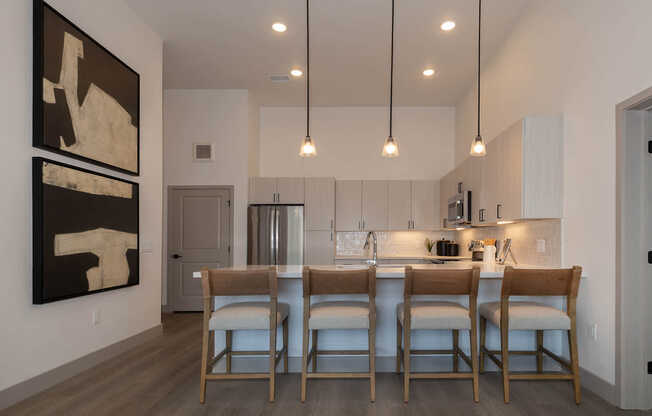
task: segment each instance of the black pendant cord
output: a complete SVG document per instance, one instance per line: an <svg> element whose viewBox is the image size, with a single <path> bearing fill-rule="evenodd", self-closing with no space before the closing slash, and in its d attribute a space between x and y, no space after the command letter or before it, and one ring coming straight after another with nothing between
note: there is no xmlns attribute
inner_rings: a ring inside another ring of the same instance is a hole
<svg viewBox="0 0 652 416"><path fill-rule="evenodd" d="M393 137L392 133L393 111L393 81L394 59L394 18L395 14L394 7L394 0L392 0L392 12L391 35L391 55L390 62L391 60L390 67L390 97L389 120L389 136Z"/></svg>
<svg viewBox="0 0 652 416"><path fill-rule="evenodd" d="M482 0L479 0L479 9L478 32L478 72L477 76L478 80L478 94L477 113L478 117L477 124L477 128L478 132L477 135L480 136L480 124L481 90L480 85L481 79L481 66L480 68L481 62L480 63L481 55L481 27L482 5Z"/></svg>
<svg viewBox="0 0 652 416"><path fill-rule="evenodd" d="M309 40L310 33L309 4L309 0L306 0L307 32L307 51L306 74L306 108L307 112L306 119L306 136L310 138L310 38Z"/></svg>

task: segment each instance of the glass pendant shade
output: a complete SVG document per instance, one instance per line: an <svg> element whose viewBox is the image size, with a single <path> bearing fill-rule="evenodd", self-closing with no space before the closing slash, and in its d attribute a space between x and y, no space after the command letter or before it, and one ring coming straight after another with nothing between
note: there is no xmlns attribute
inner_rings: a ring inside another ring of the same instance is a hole
<svg viewBox="0 0 652 416"><path fill-rule="evenodd" d="M390 136L387 138L383 147L382 156L387 158L398 157L399 155L399 148L397 140L394 137Z"/></svg>
<svg viewBox="0 0 652 416"><path fill-rule="evenodd" d="M315 145L313 140L312 140L310 136L306 136L302 143L300 151L300 156L303 157L313 157L317 154Z"/></svg>
<svg viewBox="0 0 652 416"><path fill-rule="evenodd" d="M473 142L472 143L470 152L470 156L481 157L486 155L486 145L481 135L477 135Z"/></svg>

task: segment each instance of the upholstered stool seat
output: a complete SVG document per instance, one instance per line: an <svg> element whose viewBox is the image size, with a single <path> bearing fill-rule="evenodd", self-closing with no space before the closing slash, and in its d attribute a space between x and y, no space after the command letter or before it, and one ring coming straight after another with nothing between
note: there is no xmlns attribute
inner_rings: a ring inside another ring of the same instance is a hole
<svg viewBox="0 0 652 416"><path fill-rule="evenodd" d="M468 309L457 303L444 301L416 301L411 303L411 329L429 329L433 330L446 329L465 329L467 330L471 328L471 322ZM402 323L404 320L404 304L400 302L397 306L397 314L398 318Z"/></svg>
<svg viewBox="0 0 652 416"><path fill-rule="evenodd" d="M532 302L514 301L509 303L508 317L510 330L569 330L571 327L571 322L569 317L565 312L550 306L536 302ZM498 327L500 327L501 315L501 307L500 302L492 302L479 305L480 315L485 318Z"/></svg>
<svg viewBox="0 0 652 416"><path fill-rule="evenodd" d="M241 302L233 303L223 306L212 313L209 323L209 328L211 331L218 330L256 330L269 329L270 321L270 302ZM289 305L286 303L277 303L277 325L281 324L289 314Z"/></svg>
<svg viewBox="0 0 652 416"><path fill-rule="evenodd" d="M347 301L327 301L318 303L311 305L308 325L310 329L369 329L369 302Z"/></svg>

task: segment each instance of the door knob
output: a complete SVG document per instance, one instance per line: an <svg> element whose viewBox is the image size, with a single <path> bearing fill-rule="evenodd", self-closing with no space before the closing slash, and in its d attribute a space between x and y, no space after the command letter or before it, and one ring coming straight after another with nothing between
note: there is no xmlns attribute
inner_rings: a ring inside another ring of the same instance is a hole
<svg viewBox="0 0 652 416"><path fill-rule="evenodd" d="M174 254L173 253L172 258L177 259L181 258L182 256L178 254Z"/></svg>

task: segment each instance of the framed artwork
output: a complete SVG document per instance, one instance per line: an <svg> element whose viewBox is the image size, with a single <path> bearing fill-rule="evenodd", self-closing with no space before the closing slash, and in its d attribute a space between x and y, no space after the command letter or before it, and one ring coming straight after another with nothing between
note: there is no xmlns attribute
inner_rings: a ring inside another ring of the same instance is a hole
<svg viewBox="0 0 652 416"><path fill-rule="evenodd" d="M40 304L139 284L139 201L138 184L43 158L34 157L33 165L33 304Z"/></svg>
<svg viewBox="0 0 652 416"><path fill-rule="evenodd" d="M134 175L139 175L140 107L140 77L136 72L42 0L34 0L34 29L33 146Z"/></svg>

